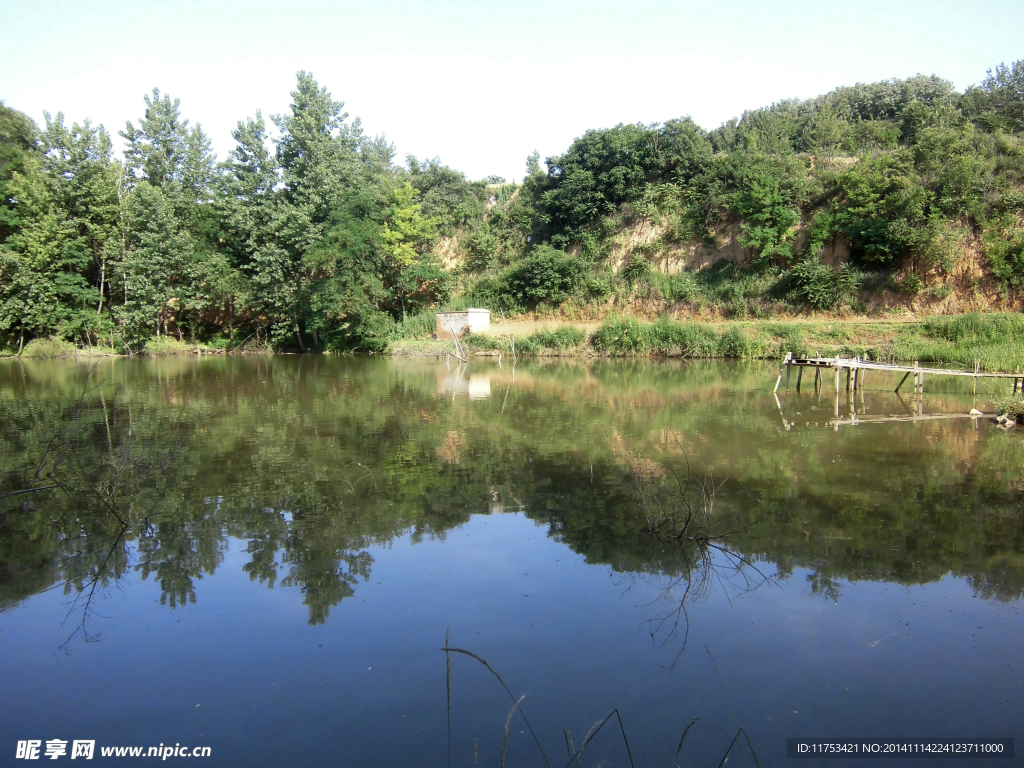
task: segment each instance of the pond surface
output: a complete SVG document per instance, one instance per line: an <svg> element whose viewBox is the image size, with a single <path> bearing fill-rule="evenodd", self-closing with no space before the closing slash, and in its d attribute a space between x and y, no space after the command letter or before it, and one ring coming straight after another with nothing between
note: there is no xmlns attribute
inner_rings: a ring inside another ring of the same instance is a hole
<svg viewBox="0 0 1024 768"><path fill-rule="evenodd" d="M70 363L0 362L0 679L0 753L9 765L21 740L96 740L96 761L103 746L210 746L208 765L499 766L564 765L598 722L619 712L586 746L583 765L630 765L645 766L718 765L741 727L762 765L784 765L787 737L970 738L1019 736L1024 708L1024 479L1024 436L966 418L906 420L908 416L990 411L995 386L973 399L969 383L930 380L922 403L892 395L896 383L879 374L854 398L840 395L841 418L892 416L903 420L836 425L834 389L772 392L777 364L531 360L471 362L467 367L387 358L276 357ZM731 765L747 759L734 747Z"/></svg>

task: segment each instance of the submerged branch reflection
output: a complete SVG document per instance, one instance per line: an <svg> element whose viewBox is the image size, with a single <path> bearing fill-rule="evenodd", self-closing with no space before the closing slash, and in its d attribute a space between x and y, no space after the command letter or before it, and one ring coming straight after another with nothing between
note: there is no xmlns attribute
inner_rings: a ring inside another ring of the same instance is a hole
<svg viewBox="0 0 1024 768"><path fill-rule="evenodd" d="M675 666L686 647L690 625L688 608L707 599L713 589L719 586L727 600L752 592L765 584L779 586L776 580L759 569L753 561L725 543L730 536L749 530L749 525L741 529L730 528L715 506L728 480L718 482L711 476L701 479L693 477L687 455L683 452L685 475L675 469L627 453L625 457L635 486L645 521L641 534L655 541L661 548L677 556L682 567L675 573L663 570L653 574L628 574L627 579L642 583L656 591L656 597L644 606L665 606L646 622L652 641L663 647L672 642L678 643L679 649L670 667Z"/></svg>

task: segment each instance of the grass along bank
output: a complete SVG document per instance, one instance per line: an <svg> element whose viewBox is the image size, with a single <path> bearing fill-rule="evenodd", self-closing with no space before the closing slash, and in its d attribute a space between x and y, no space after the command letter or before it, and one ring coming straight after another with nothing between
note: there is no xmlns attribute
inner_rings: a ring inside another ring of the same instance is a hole
<svg viewBox="0 0 1024 768"><path fill-rule="evenodd" d="M977 359L985 370L1015 371L1024 364L1024 315L1016 313L974 314L951 317L933 317L917 322L895 322L852 320L807 321L738 321L713 324L667 320L644 322L631 317L609 318L592 332L571 323L553 329L543 328L526 335L511 334L518 355L629 356L756 359L777 359L788 353L870 357L877 361L931 363L971 369ZM388 354L406 357L443 357L452 344L449 340L419 340L398 340L389 346ZM468 334L463 341L468 352L476 354L512 354L509 335Z"/></svg>

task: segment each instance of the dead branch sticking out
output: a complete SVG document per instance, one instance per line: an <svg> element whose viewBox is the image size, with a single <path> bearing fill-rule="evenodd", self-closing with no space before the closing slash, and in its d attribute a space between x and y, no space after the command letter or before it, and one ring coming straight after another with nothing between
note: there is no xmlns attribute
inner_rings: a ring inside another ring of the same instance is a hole
<svg viewBox="0 0 1024 768"><path fill-rule="evenodd" d="M681 640L681 646L673 666L685 649L689 627L688 606L705 600L715 586L721 586L726 596L750 592L767 583L777 584L774 579L760 570L753 561L726 544L725 540L743 530L720 530L716 507L717 500L727 481L717 482L712 476L702 479L694 478L687 457L685 477L627 453L626 460L636 486L645 523L641 532L668 547L678 548L683 561L682 572L676 575L658 574L651 579L657 582L658 595L647 604L664 603L672 607L648 621L651 638L664 646L670 640Z"/></svg>

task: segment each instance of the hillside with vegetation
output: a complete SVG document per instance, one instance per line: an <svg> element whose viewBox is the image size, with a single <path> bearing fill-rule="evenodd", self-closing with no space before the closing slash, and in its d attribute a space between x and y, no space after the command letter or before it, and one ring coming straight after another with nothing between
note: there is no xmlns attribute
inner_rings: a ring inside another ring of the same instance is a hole
<svg viewBox="0 0 1024 768"><path fill-rule="evenodd" d="M260 113L238 123L229 157L217 163L203 129L183 118L179 102L154 89L141 118L124 126L124 158L115 158L110 132L88 122L67 126L60 112L42 125L0 103L0 346L19 354L29 345L131 353L192 344L216 349L387 350L398 341L430 337L436 309L484 306L515 316L606 322L587 343L606 353L640 352L642 344L622 347L637 319L655 320L669 340L646 349L698 352L670 336L668 321L749 321L1020 310L1024 275L1024 60L991 69L979 85L960 92L936 75L843 87L813 99L780 101L708 131L685 117L650 126L626 124L588 131L557 157L530 156L521 185L495 177L472 182L437 159L395 161L395 148L382 136L370 137L311 75L300 71L290 111L266 121ZM716 342L715 354L751 355L747 342ZM732 331L708 330L719 341Z"/></svg>

